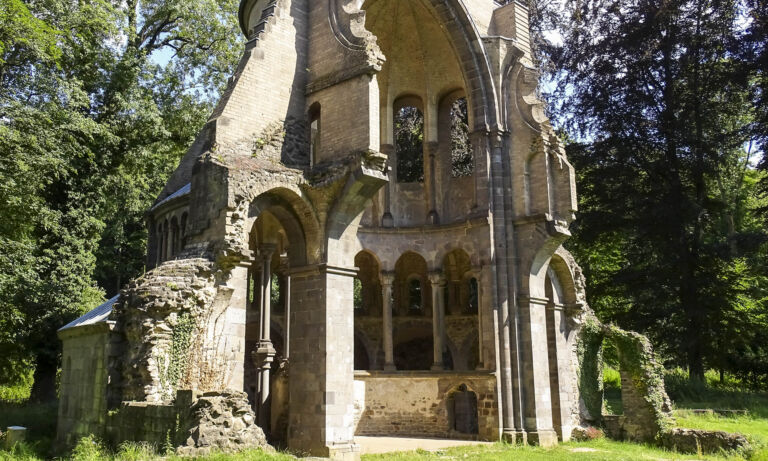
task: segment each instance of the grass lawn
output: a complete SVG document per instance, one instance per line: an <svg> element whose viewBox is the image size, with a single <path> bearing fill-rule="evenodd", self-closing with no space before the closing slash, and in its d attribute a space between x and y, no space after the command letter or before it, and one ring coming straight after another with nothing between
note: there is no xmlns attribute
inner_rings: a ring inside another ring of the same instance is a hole
<svg viewBox="0 0 768 461"><path fill-rule="evenodd" d="M460 447L431 452L422 451L363 456L364 461L435 460L507 460L556 461L560 460L587 461L630 461L693 460L697 459L714 461L740 458L720 455L700 456L671 452L650 446L599 439L588 442L563 444L551 449L505 445L500 443L491 445ZM736 432L746 435L760 447L750 461L768 461L768 396L742 393L721 393L702 400L680 399L676 404L676 419L679 427ZM10 425L23 425L29 428L30 444L23 446L11 453L0 450L0 461L37 461L51 458L51 440L55 436L56 406L0 404L0 429ZM83 441L73 452L57 459L75 461L112 460L116 461L177 460L174 456L164 457L157 455L152 447L135 444L127 444L114 451L110 451L91 441ZM296 459L289 455L281 453L266 453L259 451L248 451L235 455L214 455L199 459L206 461L244 461L248 460L281 461ZM690 410L697 408L736 409L748 409L750 414L732 417L694 414ZM608 409L620 412L620 400L606 394Z"/></svg>

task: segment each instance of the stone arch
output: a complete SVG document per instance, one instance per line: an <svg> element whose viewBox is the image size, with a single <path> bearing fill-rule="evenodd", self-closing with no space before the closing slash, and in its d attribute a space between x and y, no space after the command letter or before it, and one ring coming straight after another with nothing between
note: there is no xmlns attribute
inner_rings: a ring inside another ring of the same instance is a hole
<svg viewBox="0 0 768 461"><path fill-rule="evenodd" d="M381 266L377 257L371 251L365 250L358 252L354 259L354 264L358 269L358 274L357 278L361 284L361 295L363 306L358 315L376 316L380 316L382 311L382 287L380 277Z"/></svg>
<svg viewBox="0 0 768 461"><path fill-rule="evenodd" d="M445 395L446 408L449 424L449 431L459 433L473 435L479 433L479 422L478 405L479 395L471 386L465 383L462 383L450 389Z"/></svg>
<svg viewBox="0 0 768 461"><path fill-rule="evenodd" d="M489 66L479 33L469 13L461 0L419 0L428 10L448 36L449 42L459 63L467 92L467 97L471 110L472 131L479 130L485 130L498 124L495 89ZM365 0L359 9L337 15L349 22L358 12L365 12L374 4L385 0Z"/></svg>
<svg viewBox="0 0 768 461"><path fill-rule="evenodd" d="M432 308L431 301L431 286L428 279L428 267L425 259L418 253L411 251L407 251L400 256L395 265L394 295L395 301L393 314L402 315L407 315L409 312L409 283L414 280L418 280L421 285L421 310L420 314L426 317L430 317Z"/></svg>
<svg viewBox="0 0 768 461"><path fill-rule="evenodd" d="M446 314L452 314L459 315L465 312L468 299L468 280L466 276L471 270L472 266L469 254L461 248L456 248L446 253L442 260L442 271L446 279L447 287L446 310Z"/></svg>
<svg viewBox="0 0 768 461"><path fill-rule="evenodd" d="M495 127L498 123L496 103L496 92L486 54L483 47L479 32L476 28L472 19L461 0L418 0L424 5L447 35L450 46L453 50L461 69L470 109L471 131L480 130L486 130L490 127ZM339 4L335 12L330 12L340 20L348 22L359 17L359 13L365 13L374 4L385 0L365 0L359 9L349 9L344 12Z"/></svg>
<svg viewBox="0 0 768 461"><path fill-rule="evenodd" d="M251 201L248 211L248 222L247 227L249 236L252 232L257 218L264 212L274 215L283 227L289 244L288 257L292 266L297 267L306 265L313 261L315 253L314 249L318 246L317 238L321 235L319 227L314 219L314 214L308 203L294 192L284 188L276 188L261 194Z"/></svg>

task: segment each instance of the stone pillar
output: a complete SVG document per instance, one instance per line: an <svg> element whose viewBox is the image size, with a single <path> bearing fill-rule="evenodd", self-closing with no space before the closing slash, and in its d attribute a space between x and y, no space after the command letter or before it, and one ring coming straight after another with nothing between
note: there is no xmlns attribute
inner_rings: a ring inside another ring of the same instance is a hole
<svg viewBox="0 0 768 461"><path fill-rule="evenodd" d="M431 283L432 293L433 334L433 346L434 361L431 369L436 371L440 370L444 370L443 355L445 348L445 328L444 324L445 308L444 289L446 285L445 279L442 273L437 271L429 273L429 278Z"/></svg>
<svg viewBox="0 0 768 461"><path fill-rule="evenodd" d="M258 347L253 356L258 371L257 408L258 425L268 432L271 419L270 402L270 371L276 352L271 341L270 333L271 319L271 266L272 256L276 248L275 244L262 244L259 249L261 261L260 335Z"/></svg>
<svg viewBox="0 0 768 461"><path fill-rule="evenodd" d="M290 273L287 273L284 278L284 286L282 289L284 293L285 311L285 327L284 350L284 356L285 360L288 360L290 356L290 344L291 322L291 277Z"/></svg>
<svg viewBox="0 0 768 461"><path fill-rule="evenodd" d="M570 354L567 335L569 330L565 306L550 301L547 306L547 331L549 351L550 384L551 388L554 428L563 442L569 441L571 437L572 425L570 410L571 406L571 394L572 390L567 387L571 383L570 372Z"/></svg>
<svg viewBox="0 0 768 461"><path fill-rule="evenodd" d="M522 383L525 390L524 411L525 428L529 442L543 446L551 446L557 444L557 435L553 428L548 343L546 331L546 308L549 300L542 298L534 298L519 296L518 305L520 316L520 350L522 370Z"/></svg>
<svg viewBox="0 0 768 461"><path fill-rule="evenodd" d="M439 223L439 216L437 212L436 199L437 189L436 182L436 174L437 170L436 163L436 156L438 149L438 142L427 142L424 146L427 152L429 161L428 169L426 177L427 182L428 204L429 211L427 218L427 223L435 225Z"/></svg>
<svg viewBox="0 0 768 461"><path fill-rule="evenodd" d="M359 459L359 449L354 443L354 318L353 281L357 271L353 268L340 268L324 264L291 270L292 310L293 317L291 361L289 387L289 422L288 449L293 453L316 457L329 457L333 459Z"/></svg>
<svg viewBox="0 0 768 461"><path fill-rule="evenodd" d="M390 371L396 370L393 357L393 335L392 288L395 276L393 272L386 272L381 275L382 285L382 332L384 355L384 363L383 370Z"/></svg>
<svg viewBox="0 0 768 461"><path fill-rule="evenodd" d="M471 274L476 281L477 291L477 315L478 317L477 321L478 333L478 364L476 368L478 370L486 370L484 348L484 332L483 323L484 319L483 306L483 286L482 269L478 267L472 269Z"/></svg>
<svg viewBox="0 0 768 461"><path fill-rule="evenodd" d="M397 180L396 175L396 161L394 144L382 144L381 148L381 152L387 156L388 160L388 176L389 180L385 187L385 200L384 213L382 217L382 227L389 228L394 227L394 219L391 210L391 204L393 200L394 189Z"/></svg>

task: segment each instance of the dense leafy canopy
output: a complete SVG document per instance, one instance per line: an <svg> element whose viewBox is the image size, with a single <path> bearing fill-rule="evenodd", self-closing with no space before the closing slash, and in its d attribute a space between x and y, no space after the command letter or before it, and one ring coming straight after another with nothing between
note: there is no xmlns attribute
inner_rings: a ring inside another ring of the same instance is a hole
<svg viewBox="0 0 768 461"><path fill-rule="evenodd" d="M240 51L234 0L115 2L100 0L74 3L60 0L0 0L0 382L11 382L27 364L36 363L35 396L42 399L53 395L58 351L56 329L115 293L124 282L143 271L146 235L143 215L211 110L212 103L234 68Z"/></svg>
<svg viewBox="0 0 768 461"><path fill-rule="evenodd" d="M744 5L731 0L604 0L576 1L537 3L535 24L539 31L552 27L559 32L560 45L539 41L540 67L551 74L556 118L570 135L569 153L579 176L581 213L571 245L586 269L590 302L602 318L649 334L673 362L688 366L692 377L702 377L706 367L739 373L754 381L759 373L765 382L768 351L765 335L768 288L766 231L756 211L765 203L756 186L763 176L754 169L760 140L759 115L764 109L759 85L766 68L755 61L766 40L753 30L762 20L753 5Z"/></svg>

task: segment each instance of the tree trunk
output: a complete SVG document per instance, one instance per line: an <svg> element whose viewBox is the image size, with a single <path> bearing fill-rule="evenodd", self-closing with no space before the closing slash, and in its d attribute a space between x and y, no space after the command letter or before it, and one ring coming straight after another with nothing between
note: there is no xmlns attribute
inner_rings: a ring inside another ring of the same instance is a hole
<svg viewBox="0 0 768 461"><path fill-rule="evenodd" d="M34 382L31 391L30 400L34 402L41 402L43 403L55 401L57 398L56 379L58 366L57 360L44 353L37 355L35 361Z"/></svg>

